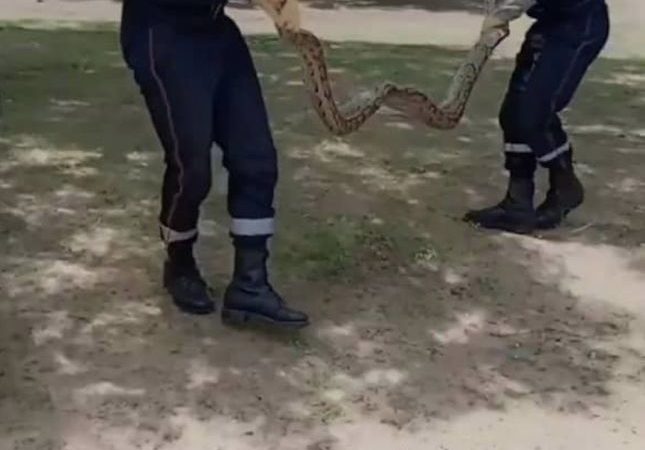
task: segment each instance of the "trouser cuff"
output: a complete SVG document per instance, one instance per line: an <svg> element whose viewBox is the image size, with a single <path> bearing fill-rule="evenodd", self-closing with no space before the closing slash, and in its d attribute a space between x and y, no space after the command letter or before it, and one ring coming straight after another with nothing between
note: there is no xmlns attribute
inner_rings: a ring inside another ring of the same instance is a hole
<svg viewBox="0 0 645 450"><path fill-rule="evenodd" d="M563 156L570 156L572 149L571 143L567 142L566 143L543 155L537 158L540 164L545 167L549 167L549 164Z"/></svg>
<svg viewBox="0 0 645 450"><path fill-rule="evenodd" d="M233 218L231 221L230 233L233 239L233 243L236 248L260 248L264 249L267 248L267 243L270 237L272 237L275 231L275 222L273 218L265 218L249 219Z"/></svg>
<svg viewBox="0 0 645 450"><path fill-rule="evenodd" d="M159 224L160 234L161 239L167 244L178 242L188 241L192 241L197 240L198 232L197 228L186 231L177 231L170 228L162 224Z"/></svg>
<svg viewBox="0 0 645 450"><path fill-rule="evenodd" d="M270 236L274 234L275 230L275 226L274 219L272 218L246 219L234 218L231 221L230 231L233 236Z"/></svg>

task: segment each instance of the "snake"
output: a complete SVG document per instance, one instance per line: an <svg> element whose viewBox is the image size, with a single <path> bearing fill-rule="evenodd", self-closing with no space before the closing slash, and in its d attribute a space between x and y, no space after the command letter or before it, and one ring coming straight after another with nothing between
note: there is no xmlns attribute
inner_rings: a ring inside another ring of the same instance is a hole
<svg viewBox="0 0 645 450"><path fill-rule="evenodd" d="M470 49L452 77L444 100L438 103L428 95L412 87L402 87L387 81L374 88L366 95L357 96L341 105L336 100L329 75L329 70L324 45L315 34L299 26L287 26L283 17L287 15L297 16L297 0L254 0L273 20L280 38L293 47L300 57L303 68L303 79L312 106L327 130L334 135L342 136L357 132L383 105L393 109L412 121L419 122L429 127L442 130L453 129L460 123L475 85L487 62L496 48L509 34L509 27L500 27L482 31L478 40ZM491 14L495 6L495 0L484 0L484 8L487 14Z"/></svg>

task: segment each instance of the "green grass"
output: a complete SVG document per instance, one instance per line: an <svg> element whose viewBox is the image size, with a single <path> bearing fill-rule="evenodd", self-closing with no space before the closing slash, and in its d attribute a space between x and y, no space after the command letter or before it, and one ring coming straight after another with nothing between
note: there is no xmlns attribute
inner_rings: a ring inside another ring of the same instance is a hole
<svg viewBox="0 0 645 450"><path fill-rule="evenodd" d="M378 115L359 132L341 140L329 137L310 109L302 87L287 84L301 78L297 56L274 37L256 37L249 40L263 84L281 156L281 182L279 190L281 228L276 256L280 273L297 278L347 280L364 271L418 263L448 257L453 248L468 245L444 238L457 228L453 216L460 213L468 199L463 189L491 189L499 178L499 132L496 125L496 114L513 61L494 62L487 68L467 110L467 120L455 131L445 132L421 128L412 131L392 125L393 118ZM137 90L122 62L116 30L101 26L99 30L47 30L8 26L0 27L0 86L4 103L0 134L0 157L4 163L17 160L24 162L3 169L1 178L11 186L0 191L0 201L13 206L21 195L38 196L44 203L53 190L68 185L95 195L89 207L100 221L150 243L155 242L154 226L162 167L161 153ZM441 97L463 53L430 47L374 45L351 43L330 46L329 53L331 67L344 70L342 78L360 86L372 86L387 80L414 86ZM645 63L630 61L601 61L594 66L566 120L575 124L612 126L625 131L629 145L643 145L643 139L629 130L643 130L644 82L638 75L645 72ZM615 137L601 132L578 136L578 143L593 149L585 154L597 166L611 161ZM316 150L325 139L335 145L346 145L358 153L325 155ZM218 197L209 201L206 216L223 222L225 203ZM20 157L36 150L52 157L44 164L25 163ZM636 172L642 161L626 155L626 169ZM76 225L62 221L49 227L63 232ZM109 208L121 208L129 214L105 216ZM65 160L66 151L80 153L78 161ZM615 82L622 77L632 79L632 84Z"/></svg>
<svg viewBox="0 0 645 450"><path fill-rule="evenodd" d="M390 269L397 263L404 264L414 259L414 255L427 243L414 238L411 230L406 230L406 224L401 224L392 230L370 222L369 218L365 218L340 215L307 223L299 222L287 228L288 237L281 239L285 246L278 252L278 265L292 276L305 277L312 280L335 279L348 281L359 274L385 268Z"/></svg>

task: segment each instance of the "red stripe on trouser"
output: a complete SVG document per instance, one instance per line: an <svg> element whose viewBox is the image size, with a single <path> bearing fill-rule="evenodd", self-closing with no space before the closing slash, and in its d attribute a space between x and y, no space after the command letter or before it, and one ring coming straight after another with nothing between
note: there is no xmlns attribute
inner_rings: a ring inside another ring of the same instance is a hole
<svg viewBox="0 0 645 450"><path fill-rule="evenodd" d="M172 219L176 211L179 197L182 195L184 187L183 181L184 175L184 170L179 153L179 142L177 136L173 119L172 110L164 84L156 69L156 63L154 53L154 38L153 29L149 27L149 64L151 73L159 89L166 111L169 128L172 140L172 150L173 158L178 168L178 189L173 197L169 211L166 220L166 227L172 229ZM164 233L164 240L168 240Z"/></svg>

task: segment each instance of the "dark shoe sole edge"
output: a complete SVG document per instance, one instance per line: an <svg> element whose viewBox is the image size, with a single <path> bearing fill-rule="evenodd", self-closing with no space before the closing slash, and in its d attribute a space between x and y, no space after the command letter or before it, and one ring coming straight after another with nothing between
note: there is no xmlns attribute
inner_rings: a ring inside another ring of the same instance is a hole
<svg viewBox="0 0 645 450"><path fill-rule="evenodd" d="M224 324L231 325L244 325L252 323L258 323L281 327L281 328L296 329L304 328L310 324L309 320L301 321L278 321L264 315L245 311L226 308L223 308L221 312L221 317Z"/></svg>
<svg viewBox="0 0 645 450"><path fill-rule="evenodd" d="M493 224L486 224L471 220L464 219L465 222L479 229L492 230L496 231L500 231L523 235L531 234L538 228L537 223L532 225L520 226L512 227L514 226L505 226Z"/></svg>
<svg viewBox="0 0 645 450"><path fill-rule="evenodd" d="M191 306L173 301L174 305L181 311L188 314L195 315L207 315L215 313L217 309L216 305L214 304L208 307L197 307Z"/></svg>

